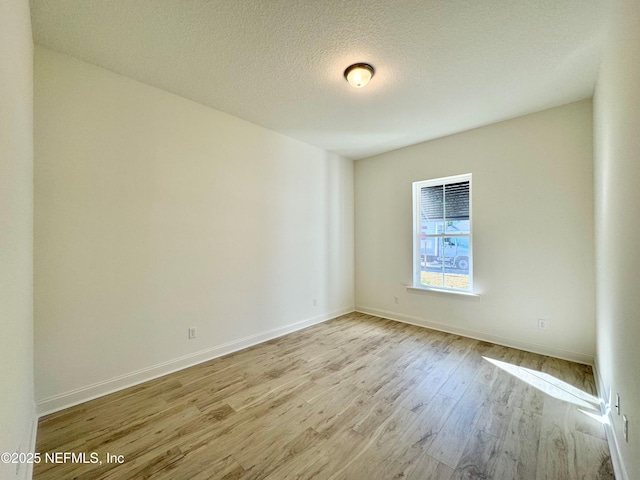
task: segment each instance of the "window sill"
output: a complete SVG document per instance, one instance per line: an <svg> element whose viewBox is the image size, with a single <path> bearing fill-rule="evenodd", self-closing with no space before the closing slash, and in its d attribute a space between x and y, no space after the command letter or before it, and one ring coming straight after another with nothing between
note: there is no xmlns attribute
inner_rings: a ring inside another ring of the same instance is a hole
<svg viewBox="0 0 640 480"><path fill-rule="evenodd" d="M452 290L433 288L416 287L412 286L407 286L407 291L410 293L431 294L429 293L442 294L451 294L460 296L480 299L480 295L472 292L468 292Z"/></svg>

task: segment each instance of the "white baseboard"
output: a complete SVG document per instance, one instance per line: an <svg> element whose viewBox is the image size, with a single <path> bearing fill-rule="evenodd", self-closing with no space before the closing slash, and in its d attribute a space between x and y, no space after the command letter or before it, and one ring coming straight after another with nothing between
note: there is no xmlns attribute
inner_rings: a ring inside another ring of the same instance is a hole
<svg viewBox="0 0 640 480"><path fill-rule="evenodd" d="M596 382L596 386L599 398L604 399L606 404L602 406L602 414L607 416L608 421L604 423L605 431L615 475L617 480L628 480L629 478L621 458L618 440L616 434L610 406L611 399L610 394L606 389L598 367L598 362L596 356L593 366L594 375Z"/></svg>
<svg viewBox="0 0 640 480"><path fill-rule="evenodd" d="M452 326L433 322L417 317L400 314L396 312L387 311L364 306L356 306L356 311L392 320L471 338L522 350L588 365L593 365L594 358L590 355L545 345L533 343L517 339L498 336L484 332L474 331Z"/></svg>
<svg viewBox="0 0 640 480"><path fill-rule="evenodd" d="M222 356L308 327L354 311L354 307L345 307L341 309L281 327L249 336L142 369L77 389L40 400L36 403L38 415L42 416L118 391Z"/></svg>

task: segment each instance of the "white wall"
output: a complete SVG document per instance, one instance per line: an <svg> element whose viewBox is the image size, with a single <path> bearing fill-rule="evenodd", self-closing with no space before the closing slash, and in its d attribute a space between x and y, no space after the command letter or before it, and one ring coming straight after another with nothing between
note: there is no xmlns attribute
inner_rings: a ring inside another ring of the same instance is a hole
<svg viewBox="0 0 640 480"><path fill-rule="evenodd" d="M636 0L612 1L613 21L605 47L594 102L597 265L597 365L605 393L620 394L622 413L627 415L630 423L628 444L624 440L622 432L622 417L613 413L613 426L622 461L631 480L640 476L640 317L640 47L640 3Z"/></svg>
<svg viewBox="0 0 640 480"><path fill-rule="evenodd" d="M35 59L35 276L36 397L41 411L48 411L319 321L353 310L353 162L195 103L38 46ZM188 341L187 332L192 325L198 328L198 338Z"/></svg>
<svg viewBox="0 0 640 480"><path fill-rule="evenodd" d="M588 363L594 359L595 339L592 114L591 102L587 100L429 142L355 162L356 188L356 305L358 310L455 332L530 350ZM412 280L412 182L465 173L473 173L474 290L481 297L472 298L446 293L409 293L406 288ZM542 331L536 327L539 317L548 320L548 328Z"/></svg>
<svg viewBox="0 0 640 480"><path fill-rule="evenodd" d="M31 447L35 418L33 390L33 257L32 251L33 225L33 93L32 71L33 47L31 36L29 5L27 0L0 0L0 452L29 451ZM26 478L28 469L23 464L17 477L15 465L0 463L0 479Z"/></svg>

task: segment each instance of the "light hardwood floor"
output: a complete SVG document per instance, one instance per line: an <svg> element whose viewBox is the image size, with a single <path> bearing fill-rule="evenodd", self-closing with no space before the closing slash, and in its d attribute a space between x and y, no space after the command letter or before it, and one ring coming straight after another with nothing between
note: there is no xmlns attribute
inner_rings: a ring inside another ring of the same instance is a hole
<svg viewBox="0 0 640 480"><path fill-rule="evenodd" d="M587 409L560 397L579 402L596 394L591 367L361 314L354 313L45 417L38 423L37 452L86 452L97 452L103 464L36 464L34 479L261 479L276 480L300 478L365 480L378 479L613 479L609 453L601 423L579 411ZM483 356L504 362L504 366L528 379L529 383L488 361ZM106 453L124 456L124 463L106 463ZM543 372L567 383L554 386L555 380L535 372Z"/></svg>

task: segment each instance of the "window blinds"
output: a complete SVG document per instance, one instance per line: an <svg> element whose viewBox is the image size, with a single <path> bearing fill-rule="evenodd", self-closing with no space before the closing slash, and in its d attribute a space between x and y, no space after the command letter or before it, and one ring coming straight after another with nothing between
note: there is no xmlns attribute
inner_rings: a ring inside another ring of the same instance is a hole
<svg viewBox="0 0 640 480"><path fill-rule="evenodd" d="M421 212L423 219L428 221L447 220L469 220L469 181L461 182L421 188Z"/></svg>

